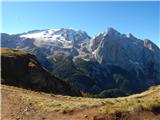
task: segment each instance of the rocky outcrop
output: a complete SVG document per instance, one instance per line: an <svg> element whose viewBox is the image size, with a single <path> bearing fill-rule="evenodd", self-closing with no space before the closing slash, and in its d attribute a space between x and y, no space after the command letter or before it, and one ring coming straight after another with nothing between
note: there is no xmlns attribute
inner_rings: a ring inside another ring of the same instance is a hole
<svg viewBox="0 0 160 120"><path fill-rule="evenodd" d="M106 32L104 32L100 42L96 50L95 51L95 57L100 64L111 65L118 66L128 71L135 71L135 75L137 76L137 79L141 79L140 76L142 75L149 85L153 85L160 81L160 61L159 63L160 56L160 49L153 43L149 40L145 40L143 41L136 38L132 35L131 34L128 36L121 34L112 28L111 28ZM97 46L97 45L98 44L94 45Z"/></svg>

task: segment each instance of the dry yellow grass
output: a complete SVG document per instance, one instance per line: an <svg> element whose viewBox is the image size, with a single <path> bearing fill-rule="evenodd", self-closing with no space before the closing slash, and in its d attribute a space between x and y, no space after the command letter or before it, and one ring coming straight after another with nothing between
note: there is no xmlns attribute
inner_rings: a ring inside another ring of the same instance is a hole
<svg viewBox="0 0 160 120"><path fill-rule="evenodd" d="M12 57L21 56L26 55L30 54L26 52L21 50L22 51L19 50L7 48L2 48L0 49L1 55L1 56Z"/></svg>
<svg viewBox="0 0 160 120"><path fill-rule="evenodd" d="M101 99L97 98L90 98L76 97L64 96L60 95L48 94L41 92L34 92L30 90L27 90L15 87L1 85L4 86L2 89L8 89L12 88L14 91L12 92L16 92L19 93L24 101L29 102L34 104L34 105L47 110L51 110L64 112L65 111L69 112L70 111L84 109L88 108L97 107L101 110L105 112L110 113L117 111L125 111L144 110L149 110L154 112L154 109L160 109L160 86L155 87L150 89L149 90L142 93L126 97L112 98Z"/></svg>

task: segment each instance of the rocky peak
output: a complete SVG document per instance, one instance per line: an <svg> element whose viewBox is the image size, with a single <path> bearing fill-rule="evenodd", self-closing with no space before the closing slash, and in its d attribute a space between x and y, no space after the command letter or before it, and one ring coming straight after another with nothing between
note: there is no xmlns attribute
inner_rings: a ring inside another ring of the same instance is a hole
<svg viewBox="0 0 160 120"><path fill-rule="evenodd" d="M108 35L109 37L116 38L120 36L122 34L113 28L110 27L106 30L108 31L104 33L104 37L106 35Z"/></svg>
<svg viewBox="0 0 160 120"><path fill-rule="evenodd" d="M127 34L127 36L130 40L131 39L135 38L132 33L128 33L130 34Z"/></svg>
<svg viewBox="0 0 160 120"><path fill-rule="evenodd" d="M144 39L144 47L145 47L153 51L158 50L159 50L158 46L156 46L153 42L148 39Z"/></svg>

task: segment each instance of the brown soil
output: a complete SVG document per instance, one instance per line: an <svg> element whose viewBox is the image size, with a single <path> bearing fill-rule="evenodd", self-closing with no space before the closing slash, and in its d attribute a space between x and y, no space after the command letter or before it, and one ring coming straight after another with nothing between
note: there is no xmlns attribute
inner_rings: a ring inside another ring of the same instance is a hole
<svg viewBox="0 0 160 120"><path fill-rule="evenodd" d="M64 112L66 111L61 112L52 110L44 109L46 108L39 107L32 103L28 101L24 101L22 98L22 96L35 96L50 99L56 99L62 101L69 100L63 98L63 100L60 96L58 97L52 97L48 95L41 94L33 92L29 93L24 91L16 90L15 91L14 87L10 87L1 85L1 94L2 98L1 111L2 109L1 115L1 119L4 120L160 120L160 115L156 115L153 113L148 111L120 112L106 113L100 109L103 106L98 106L87 108L76 110L69 112Z"/></svg>

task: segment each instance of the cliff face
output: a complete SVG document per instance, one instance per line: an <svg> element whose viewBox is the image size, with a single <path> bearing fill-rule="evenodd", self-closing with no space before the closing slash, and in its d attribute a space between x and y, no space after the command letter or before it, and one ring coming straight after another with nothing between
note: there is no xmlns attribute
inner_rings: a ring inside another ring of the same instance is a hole
<svg viewBox="0 0 160 120"><path fill-rule="evenodd" d="M123 34L112 28L108 28L108 30L98 34L92 38L88 36L85 32L66 29L54 30L54 29L38 31L30 31L30 32L13 35L4 34L4 33L1 34L2 40L2 47L21 49L34 54L44 68L45 67L52 75L57 76L62 79L67 81L71 84L75 86L80 90L84 92L91 93L99 93L106 90L111 89L117 88L124 91L128 94L143 91L151 86L160 84L160 49L154 43L147 39L141 40L135 37L131 34ZM44 77L40 77L41 79Z"/></svg>
<svg viewBox="0 0 160 120"><path fill-rule="evenodd" d="M69 95L74 96L79 96L81 95L80 92L64 81L53 76L51 76L49 72L41 66L39 62L37 61L35 56L26 52L21 51L13 49L3 48L1 50L1 55L2 71L1 69L2 75L2 84L5 84L17 86L26 88L39 91L49 92L57 94Z"/></svg>
<svg viewBox="0 0 160 120"><path fill-rule="evenodd" d="M136 79L142 80L141 77L142 75L148 86L150 86L158 83L160 79L160 60L159 62L160 56L160 49L153 43L149 40L145 39L144 41L138 39L133 36L134 35L129 34L129 36L124 35L113 29L109 29L107 33L103 33L103 38L101 38L99 45L95 51L95 56L97 60L100 64L107 65L114 65L122 68L128 71L134 71L137 77ZM94 39L98 41L99 36ZM93 43L91 47L96 46Z"/></svg>

